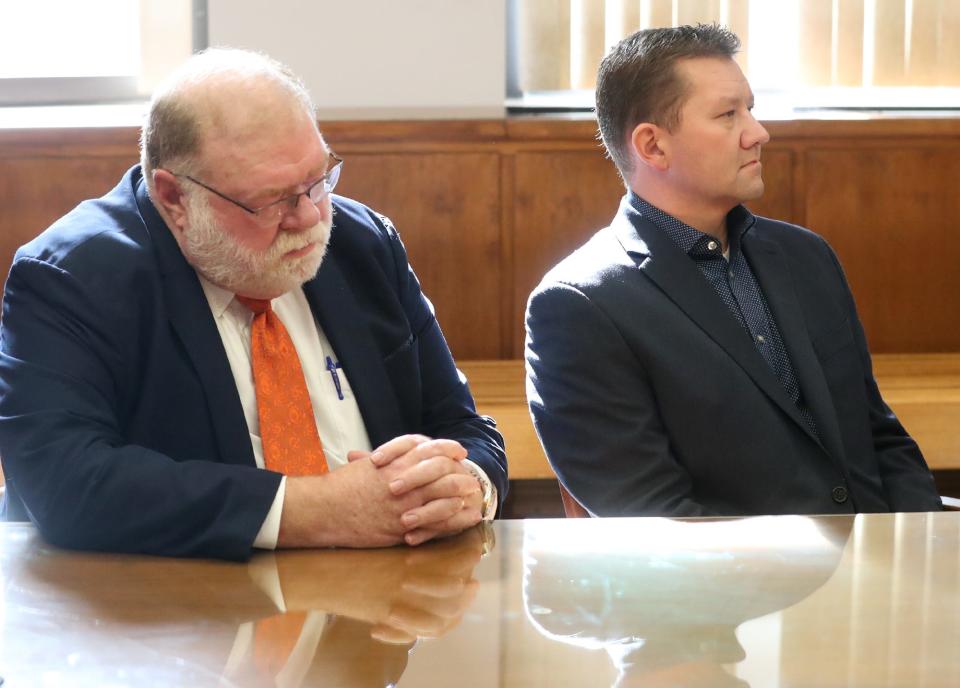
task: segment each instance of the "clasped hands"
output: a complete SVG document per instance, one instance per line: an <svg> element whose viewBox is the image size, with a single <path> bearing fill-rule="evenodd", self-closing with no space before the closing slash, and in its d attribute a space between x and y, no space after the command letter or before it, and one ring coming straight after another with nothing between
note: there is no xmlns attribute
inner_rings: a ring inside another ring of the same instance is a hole
<svg viewBox="0 0 960 688"><path fill-rule="evenodd" d="M371 452L352 451L347 454L349 463L368 462L375 470L375 481L384 483L388 491L385 500L386 512L399 517L396 526L403 541L410 545L417 545L434 538L457 533L478 523L482 517L482 489L478 480L463 463L468 453L459 442L445 439L432 439L422 435L412 434L392 439Z"/></svg>
<svg viewBox="0 0 960 688"><path fill-rule="evenodd" d="M455 534L478 523L482 516L482 490L478 480L463 463L468 453L457 441L442 439L431 439L421 435L405 435L390 440L372 452L352 451L348 453L348 464L325 475L287 478L278 542L279 547L384 547L404 543L417 545L434 538Z"/></svg>

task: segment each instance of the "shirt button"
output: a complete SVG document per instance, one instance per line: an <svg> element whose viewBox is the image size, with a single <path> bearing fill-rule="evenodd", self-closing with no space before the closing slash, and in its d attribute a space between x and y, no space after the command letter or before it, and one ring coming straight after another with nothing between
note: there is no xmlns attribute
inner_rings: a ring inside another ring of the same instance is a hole
<svg viewBox="0 0 960 688"><path fill-rule="evenodd" d="M717 250L718 246L717 242L713 241L709 241L707 245L707 247L710 251L714 251Z"/></svg>
<svg viewBox="0 0 960 688"><path fill-rule="evenodd" d="M765 339L763 335L757 335L756 337L756 341L761 344L765 343Z"/></svg>
<svg viewBox="0 0 960 688"><path fill-rule="evenodd" d="M848 498L848 493L847 489L843 486L837 486L832 489L831 494L832 499L838 504L842 504L846 502Z"/></svg>

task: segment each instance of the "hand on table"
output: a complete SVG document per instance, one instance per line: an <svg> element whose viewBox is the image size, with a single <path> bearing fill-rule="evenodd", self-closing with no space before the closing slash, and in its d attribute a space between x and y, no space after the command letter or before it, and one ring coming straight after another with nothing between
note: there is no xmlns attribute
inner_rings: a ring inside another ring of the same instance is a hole
<svg viewBox="0 0 960 688"><path fill-rule="evenodd" d="M467 456L466 450L457 441L441 439L434 440L421 435L404 435L388 441L370 453L355 451L348 453L348 460L352 463L366 459L384 473L391 494L398 499L411 498L419 504L407 510L401 515L401 524L405 531L402 539L409 545L417 545L434 538L455 534L480 522L482 515L483 492L478 480L462 463Z"/></svg>

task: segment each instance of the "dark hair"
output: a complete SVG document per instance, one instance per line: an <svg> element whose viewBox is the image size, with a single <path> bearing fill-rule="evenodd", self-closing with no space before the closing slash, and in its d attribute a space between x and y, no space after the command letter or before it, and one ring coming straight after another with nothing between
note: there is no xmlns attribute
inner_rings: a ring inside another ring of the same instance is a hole
<svg viewBox="0 0 960 688"><path fill-rule="evenodd" d="M740 39L727 28L714 24L698 24L694 26L685 26L641 30L623 39L603 59L599 68L596 89L596 113L602 139L608 152L624 179L632 166L626 137L640 122L651 122L670 130L679 123L682 106L685 101L687 86L674 69L677 61L685 58L714 57L732 58L740 47Z"/></svg>

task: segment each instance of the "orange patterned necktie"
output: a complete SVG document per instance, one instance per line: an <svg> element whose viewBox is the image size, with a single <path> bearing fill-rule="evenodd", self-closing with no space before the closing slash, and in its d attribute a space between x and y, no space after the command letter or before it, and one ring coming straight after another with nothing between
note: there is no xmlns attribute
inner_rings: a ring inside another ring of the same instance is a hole
<svg viewBox="0 0 960 688"><path fill-rule="evenodd" d="M254 628L254 643L253 648L255 665L267 676L274 677L284 668L294 649L302 631L306 618L306 612L290 612L276 615L256 621Z"/></svg>
<svg viewBox="0 0 960 688"><path fill-rule="evenodd" d="M237 300L254 312L251 336L252 363L265 468L291 476L317 475L329 471L314 417L313 410L299 358L290 336L281 321L273 311L269 300L254 299L237 295Z"/></svg>

